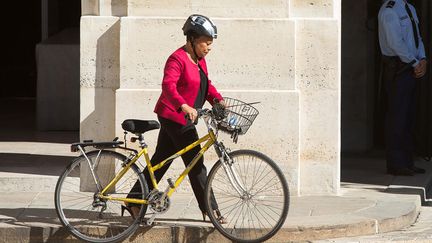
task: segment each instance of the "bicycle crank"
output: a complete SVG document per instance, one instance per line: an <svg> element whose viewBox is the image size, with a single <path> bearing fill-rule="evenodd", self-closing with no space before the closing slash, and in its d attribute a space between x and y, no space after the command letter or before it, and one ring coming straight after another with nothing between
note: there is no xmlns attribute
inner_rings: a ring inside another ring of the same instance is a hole
<svg viewBox="0 0 432 243"><path fill-rule="evenodd" d="M157 214L161 214L166 212L169 208L171 203L169 197L165 195L164 196L164 192L158 191L152 191L149 195L148 200L150 208L151 211Z"/></svg>

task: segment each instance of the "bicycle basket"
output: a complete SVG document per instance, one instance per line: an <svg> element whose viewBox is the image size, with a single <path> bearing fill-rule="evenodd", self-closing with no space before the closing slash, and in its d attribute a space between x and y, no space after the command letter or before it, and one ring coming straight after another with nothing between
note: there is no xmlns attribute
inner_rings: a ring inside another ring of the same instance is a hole
<svg viewBox="0 0 432 243"><path fill-rule="evenodd" d="M237 135L242 135L246 133L259 113L258 110L249 104L239 100L231 98L225 97L224 96L224 100L226 105L226 117L219 122L218 126L219 130L230 133L237 133Z"/></svg>

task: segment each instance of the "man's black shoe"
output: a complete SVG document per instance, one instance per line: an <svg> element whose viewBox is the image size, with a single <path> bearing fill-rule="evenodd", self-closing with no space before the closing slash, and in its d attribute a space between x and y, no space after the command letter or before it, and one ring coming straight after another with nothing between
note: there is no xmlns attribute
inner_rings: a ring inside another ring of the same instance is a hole
<svg viewBox="0 0 432 243"><path fill-rule="evenodd" d="M426 170L422 168L414 166L410 168L414 173L423 174L427 171Z"/></svg>
<svg viewBox="0 0 432 243"><path fill-rule="evenodd" d="M390 168L392 169L387 169L387 173L392 175L403 176L412 176L416 173L414 171L408 168Z"/></svg>

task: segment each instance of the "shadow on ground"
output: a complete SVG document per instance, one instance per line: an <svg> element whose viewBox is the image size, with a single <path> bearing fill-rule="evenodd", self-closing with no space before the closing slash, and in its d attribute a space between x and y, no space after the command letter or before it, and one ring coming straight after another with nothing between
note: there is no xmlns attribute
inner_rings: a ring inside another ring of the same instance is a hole
<svg viewBox="0 0 432 243"><path fill-rule="evenodd" d="M61 156L36 155L30 154L0 153L0 172L19 173L25 174L44 175L58 176L63 172L67 165L69 165L74 157Z"/></svg>
<svg viewBox="0 0 432 243"><path fill-rule="evenodd" d="M374 151L367 153L343 153L341 156L341 182L367 184L387 186L390 185L394 177L386 173L386 165L384 151Z"/></svg>
<svg viewBox="0 0 432 243"><path fill-rule="evenodd" d="M13 98L2 98L0 101L0 142L8 141L31 142L63 143L71 143L79 141L79 131L37 131L36 126L36 100L28 98L24 99Z"/></svg>

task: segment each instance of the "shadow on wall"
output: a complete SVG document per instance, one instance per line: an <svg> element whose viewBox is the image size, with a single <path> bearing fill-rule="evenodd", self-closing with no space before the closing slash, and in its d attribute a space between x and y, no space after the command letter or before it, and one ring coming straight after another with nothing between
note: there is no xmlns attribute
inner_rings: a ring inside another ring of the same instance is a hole
<svg viewBox="0 0 432 243"><path fill-rule="evenodd" d="M112 16L127 16L128 14L128 0L111 0L111 12Z"/></svg>
<svg viewBox="0 0 432 243"><path fill-rule="evenodd" d="M111 140L115 137L116 99L115 94L120 85L120 49L119 45L120 39L120 21L118 20L97 39L96 51L94 87L83 87L83 83L81 83L81 116L88 110L91 111L85 118L81 117L80 132L80 140L94 139L95 141L106 140ZM88 103L93 100L92 104Z"/></svg>

